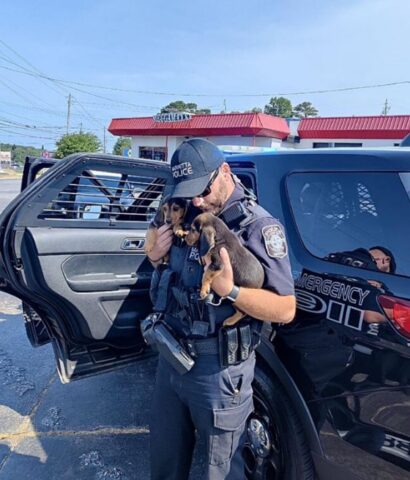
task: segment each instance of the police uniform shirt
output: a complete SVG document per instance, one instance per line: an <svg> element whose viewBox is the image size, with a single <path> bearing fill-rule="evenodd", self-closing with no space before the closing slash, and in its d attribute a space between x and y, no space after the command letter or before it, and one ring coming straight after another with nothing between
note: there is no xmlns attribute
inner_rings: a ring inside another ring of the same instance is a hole
<svg viewBox="0 0 410 480"><path fill-rule="evenodd" d="M251 251L260 262L264 270L265 276L263 288L280 295L294 295L294 283L291 270L288 253L288 248L283 227L279 221L271 216L269 212L265 211L266 216L262 216L257 212L258 219L252 222L245 230L242 234L241 238L243 245ZM226 203L221 214L235 202L242 201L245 199L245 193L242 187L237 184L232 194Z"/></svg>

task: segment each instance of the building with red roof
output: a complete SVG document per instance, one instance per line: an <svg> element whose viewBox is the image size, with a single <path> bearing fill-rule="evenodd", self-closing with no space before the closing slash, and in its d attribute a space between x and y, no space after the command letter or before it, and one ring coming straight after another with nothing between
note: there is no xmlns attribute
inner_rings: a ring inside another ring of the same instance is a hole
<svg viewBox="0 0 410 480"><path fill-rule="evenodd" d="M401 141L406 135L410 133L410 115L381 115L379 116L337 117L319 117L302 119L298 125L297 130L300 141L299 148L343 147L367 147L390 146L398 146Z"/></svg>
<svg viewBox="0 0 410 480"><path fill-rule="evenodd" d="M262 113L204 114L195 115L183 112L170 112L151 117L129 118L114 118L107 130L114 135L132 137L132 156L137 157L169 161L174 151L184 139L192 137L202 137L228 149L243 151L278 149L282 147L289 148L357 147L398 146L403 138L410 133L410 115L342 117L322 117L287 120Z"/></svg>
<svg viewBox="0 0 410 480"><path fill-rule="evenodd" d="M132 152L134 157L156 159L169 161L174 151L184 139L192 137L200 137L205 138L220 146L231 146L273 148L281 146L282 141L289 136L289 128L285 119L261 113L253 113L193 115L181 112L173 112L166 114L159 114L153 117L131 118L116 118L112 120L108 130L114 135L132 137Z"/></svg>

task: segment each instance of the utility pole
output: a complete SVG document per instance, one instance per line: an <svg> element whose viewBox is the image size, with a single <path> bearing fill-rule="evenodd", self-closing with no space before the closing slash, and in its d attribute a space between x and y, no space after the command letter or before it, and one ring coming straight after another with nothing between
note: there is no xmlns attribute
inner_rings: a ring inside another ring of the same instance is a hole
<svg viewBox="0 0 410 480"><path fill-rule="evenodd" d="M226 101L225 98L223 102L224 106L224 113L226 113L227 109L226 105Z"/></svg>
<svg viewBox="0 0 410 480"><path fill-rule="evenodd" d="M382 115L385 115L386 116L390 110L391 107L389 106L388 101L386 98L384 105L384 107L382 111Z"/></svg>
<svg viewBox="0 0 410 480"><path fill-rule="evenodd" d="M83 133L82 128L83 125L81 121L80 123L80 127L79 132L81 135Z"/></svg>
<svg viewBox="0 0 410 480"><path fill-rule="evenodd" d="M71 92L68 97L67 117L66 131L67 135L69 133L70 125L71 106L72 97L71 96Z"/></svg>
<svg viewBox="0 0 410 480"><path fill-rule="evenodd" d="M105 155L106 151L106 129L104 125L103 132L103 152Z"/></svg>

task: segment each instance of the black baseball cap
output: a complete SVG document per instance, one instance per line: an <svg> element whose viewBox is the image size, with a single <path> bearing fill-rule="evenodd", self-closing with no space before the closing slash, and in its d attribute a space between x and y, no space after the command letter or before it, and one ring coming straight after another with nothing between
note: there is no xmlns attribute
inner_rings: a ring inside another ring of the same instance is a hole
<svg viewBox="0 0 410 480"><path fill-rule="evenodd" d="M216 145L211 142L201 138L191 138L183 142L175 151L171 159L171 172L173 176L174 184L174 191L171 197L178 198L192 198L201 194L207 186L214 171L225 161L225 157Z"/></svg>

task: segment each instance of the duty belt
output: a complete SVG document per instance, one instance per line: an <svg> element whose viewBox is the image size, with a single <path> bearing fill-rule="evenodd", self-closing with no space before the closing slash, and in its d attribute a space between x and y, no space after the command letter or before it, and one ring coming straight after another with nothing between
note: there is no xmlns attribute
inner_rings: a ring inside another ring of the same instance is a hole
<svg viewBox="0 0 410 480"><path fill-rule="evenodd" d="M203 355L219 355L221 366L235 365L247 360L252 352L256 349L260 342L260 337L258 333L252 331L251 325L243 325L243 326L224 328L223 326L218 333L218 337L213 337L205 339L196 339L188 338L181 340L191 356L194 358Z"/></svg>

